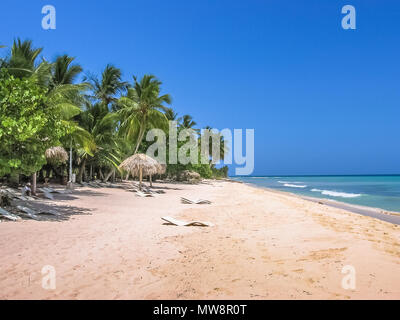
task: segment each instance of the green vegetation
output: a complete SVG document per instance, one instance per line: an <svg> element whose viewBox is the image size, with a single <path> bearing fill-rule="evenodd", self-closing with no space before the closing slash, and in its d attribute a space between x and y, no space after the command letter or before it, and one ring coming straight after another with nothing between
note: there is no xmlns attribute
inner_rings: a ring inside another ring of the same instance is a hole
<svg viewBox="0 0 400 320"><path fill-rule="evenodd" d="M46 97L45 90L39 86L32 78L26 78L20 79L10 75L4 69L0 71L0 124L0 176L13 173L30 174L41 169L46 162L44 154L46 149L52 146L60 143L60 138L64 136L67 132L67 127L63 126L61 116L58 109L48 105L49 99Z"/></svg>
<svg viewBox="0 0 400 320"><path fill-rule="evenodd" d="M34 47L31 41L16 39L9 51L2 49L4 56L0 61L0 178L5 178L19 174L36 178L37 171L41 180L46 177L57 178L64 182L67 175L68 165L46 160L45 152L49 147L62 146L71 156L70 171L76 173L78 182L93 179L110 180L120 173L117 166L126 158L134 153L145 152L150 143L144 140L149 129L156 128L162 129L168 136L168 123L173 120L177 121L178 131L184 128L192 128L199 138L201 134L191 116L185 115L179 119L177 113L169 106L172 102L171 95L161 93L161 82L153 75L145 75L140 79L134 76L132 84L123 81L121 70L110 64L105 67L100 77L93 75L83 77L83 67L74 63L75 58L65 55L59 56L52 62L40 57L43 49ZM227 177L227 167L216 169L210 160L207 164L167 165L166 175L173 178L179 178L181 172L188 170L197 172L204 178ZM225 150L223 140L220 136L222 144L222 155ZM178 149L185 143L178 142Z"/></svg>

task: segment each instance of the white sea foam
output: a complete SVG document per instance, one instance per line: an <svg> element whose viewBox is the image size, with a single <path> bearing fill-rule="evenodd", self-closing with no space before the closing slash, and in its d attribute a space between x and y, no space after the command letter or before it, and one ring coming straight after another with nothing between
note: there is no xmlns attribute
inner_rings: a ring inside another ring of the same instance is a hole
<svg viewBox="0 0 400 320"><path fill-rule="evenodd" d="M327 195L335 197L351 198L355 198L361 196L361 194L349 193L333 191L327 190L313 189L310 191L315 192L319 192L324 195Z"/></svg>
<svg viewBox="0 0 400 320"><path fill-rule="evenodd" d="M284 185L285 187L300 188L305 188L308 186L306 185L296 185L288 183L285 183Z"/></svg>

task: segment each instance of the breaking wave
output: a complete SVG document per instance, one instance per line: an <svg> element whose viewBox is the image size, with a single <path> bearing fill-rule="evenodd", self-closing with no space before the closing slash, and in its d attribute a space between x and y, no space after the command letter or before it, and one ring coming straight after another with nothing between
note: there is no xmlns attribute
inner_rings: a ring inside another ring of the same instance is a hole
<svg viewBox="0 0 400 320"><path fill-rule="evenodd" d="M351 198L355 198L361 196L361 194L349 193L333 191L327 190L313 189L310 191L315 192L320 192L321 194L330 196L334 197Z"/></svg>
<svg viewBox="0 0 400 320"><path fill-rule="evenodd" d="M284 183L285 188L286 187L299 188L305 188L308 186L306 185L297 185L288 183Z"/></svg>

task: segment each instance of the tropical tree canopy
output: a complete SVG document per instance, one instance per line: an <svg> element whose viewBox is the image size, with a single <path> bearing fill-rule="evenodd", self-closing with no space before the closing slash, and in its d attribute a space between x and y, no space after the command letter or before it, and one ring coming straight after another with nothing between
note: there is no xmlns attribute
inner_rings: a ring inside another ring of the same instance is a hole
<svg viewBox="0 0 400 320"><path fill-rule="evenodd" d="M171 96L168 94L160 95L161 88L160 87L162 83L153 75L144 75L142 79L139 82L135 76L133 87L129 88L127 94L119 99L118 104L120 108L118 111L121 121L121 131L126 137L130 141L136 140L136 143L134 153L137 153L144 136L146 129L157 128L167 130L168 126L168 120L164 112L168 112L169 108L163 104L171 104Z"/></svg>
<svg viewBox="0 0 400 320"><path fill-rule="evenodd" d="M43 49L33 45L32 41L15 39L8 53L0 61L0 177L9 174L35 175L38 170L50 172L62 178L66 169L67 151L69 158L70 173L78 171L78 180L100 178L106 181L118 172L123 174L122 160L140 152L145 153L150 144L144 138L149 130L156 128L163 130L168 137L169 121L177 121L177 130L192 129L201 137L197 124L189 114L179 118L177 113L169 106L172 102L171 96L162 92L161 88L162 82L153 75L147 74L140 79L134 76L131 84L123 80L122 71L112 64L106 65L100 76L86 76L79 80L84 68L75 62L75 58L65 54L56 57L54 61L48 61L41 57ZM192 170L200 173L203 177L222 176L226 173L226 168L216 169L210 158L210 163L163 165L154 165L151 173L174 176L185 170ZM178 141L178 151L186 142ZM221 146L221 155L223 159L225 149ZM218 138L223 146L223 136Z"/></svg>
<svg viewBox="0 0 400 320"><path fill-rule="evenodd" d="M49 108L47 105L47 99L44 90L31 78L20 79L10 75L3 69L0 74L0 176L10 173L13 171L27 175L39 170L46 162L45 151L49 148L60 143L60 138L66 133L66 129L62 123L62 118L55 108Z"/></svg>

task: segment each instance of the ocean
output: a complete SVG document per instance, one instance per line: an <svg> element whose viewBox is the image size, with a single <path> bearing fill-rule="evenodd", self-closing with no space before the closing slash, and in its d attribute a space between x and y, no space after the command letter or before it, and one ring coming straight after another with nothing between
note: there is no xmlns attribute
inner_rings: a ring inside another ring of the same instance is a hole
<svg viewBox="0 0 400 320"><path fill-rule="evenodd" d="M368 176L363 176L266 176L232 177L233 179L258 186L289 192L296 194L310 197L330 199L351 204L383 209L389 211L400 212L400 175L374 175Z"/></svg>

